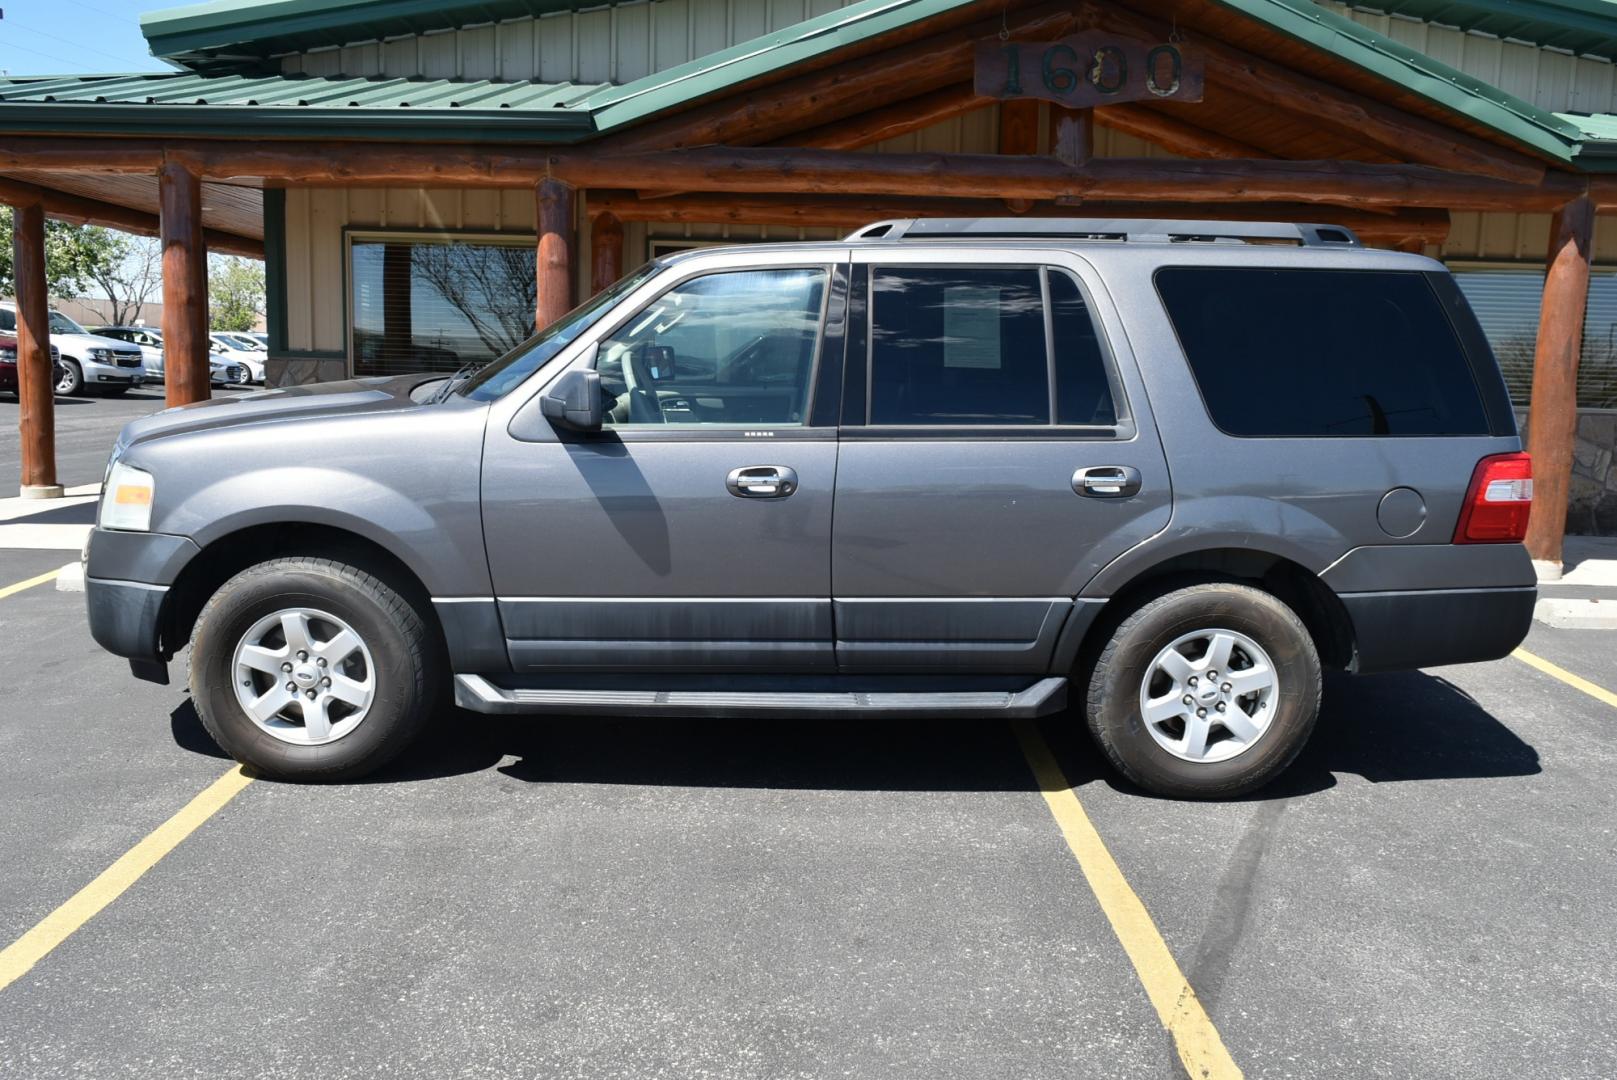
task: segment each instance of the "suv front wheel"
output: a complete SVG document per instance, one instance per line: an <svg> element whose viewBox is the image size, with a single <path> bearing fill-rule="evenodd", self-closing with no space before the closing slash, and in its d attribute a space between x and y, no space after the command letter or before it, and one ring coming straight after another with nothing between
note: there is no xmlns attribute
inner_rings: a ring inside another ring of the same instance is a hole
<svg viewBox="0 0 1617 1080"><path fill-rule="evenodd" d="M428 721L439 681L432 636L419 611L388 584L360 568L325 558L279 558L248 568L226 582L202 609L191 640L191 690L202 723L223 749L263 776L296 781L347 781L376 770L404 750Z"/></svg>
<svg viewBox="0 0 1617 1080"><path fill-rule="evenodd" d="M1291 763L1306 742L1317 719L1321 694L1321 665L1311 636L1295 613L1272 594L1244 585L1212 583L1183 587L1146 601L1118 624L1091 671L1087 690L1089 727L1102 750L1120 772L1147 790L1174 797L1211 798L1236 796L1264 785Z"/></svg>

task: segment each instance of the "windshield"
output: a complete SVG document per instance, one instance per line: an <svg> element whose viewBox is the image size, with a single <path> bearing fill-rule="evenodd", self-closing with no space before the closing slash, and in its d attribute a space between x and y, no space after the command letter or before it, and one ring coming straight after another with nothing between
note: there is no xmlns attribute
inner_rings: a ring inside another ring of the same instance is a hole
<svg viewBox="0 0 1617 1080"><path fill-rule="evenodd" d="M620 298L630 292L662 267L655 261L645 265L578 307L499 359L490 363L466 380L458 392L476 401L492 401L508 393L555 356L587 329Z"/></svg>
<svg viewBox="0 0 1617 1080"><path fill-rule="evenodd" d="M57 311L52 310L49 315L49 329L51 333L72 334L86 334L85 330L71 319Z"/></svg>

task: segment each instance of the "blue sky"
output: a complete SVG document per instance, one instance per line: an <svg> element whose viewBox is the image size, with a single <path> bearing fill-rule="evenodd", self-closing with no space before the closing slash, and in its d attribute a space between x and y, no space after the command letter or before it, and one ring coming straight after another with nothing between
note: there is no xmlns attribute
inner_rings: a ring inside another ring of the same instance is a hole
<svg viewBox="0 0 1617 1080"><path fill-rule="evenodd" d="M10 76L41 74L75 74L169 70L168 66L150 56L138 26L141 13L180 5L184 0L145 2L141 0L0 0L0 71Z"/></svg>

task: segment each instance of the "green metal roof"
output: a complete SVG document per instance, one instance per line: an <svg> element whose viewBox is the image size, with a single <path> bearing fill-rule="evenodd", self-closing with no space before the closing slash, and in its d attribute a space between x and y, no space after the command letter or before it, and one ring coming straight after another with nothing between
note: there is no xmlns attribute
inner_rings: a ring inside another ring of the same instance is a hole
<svg viewBox="0 0 1617 1080"><path fill-rule="evenodd" d="M1501 135L1570 164L1583 137L1578 128L1549 112L1348 19L1323 9L1310 0L1212 0L1281 33L1322 50L1451 111L1464 115ZM1613 20L1612 30L1617 33L1617 20Z"/></svg>
<svg viewBox="0 0 1617 1080"><path fill-rule="evenodd" d="M1402 15L1457 28L1610 59L1617 59L1617 3L1612 0L1370 0L1358 5L1373 10Z"/></svg>
<svg viewBox="0 0 1617 1080"><path fill-rule="evenodd" d="M354 137L465 140L569 141L591 133L590 96L615 88L605 84L431 80L427 79L217 75L174 73L78 77L68 76L0 79L0 116L9 130L50 131L102 123L103 129L158 130L168 133L306 136L316 132Z"/></svg>
<svg viewBox="0 0 1617 1080"><path fill-rule="evenodd" d="M1617 114L1585 114L1559 113L1558 117L1578 128L1583 136L1577 159L1578 164L1591 171L1617 171Z"/></svg>
<svg viewBox="0 0 1617 1080"><path fill-rule="evenodd" d="M865 0L620 86L268 76L241 73L0 80L0 130L115 131L126 133L308 134L314 131L357 137L455 141L502 139L578 141L720 93L854 43L964 6L976 0ZM1544 110L1306 0L1212 0L1273 30L1323 51L1556 160L1596 170L1617 167L1617 160L1580 150L1593 139L1578 123ZM431 0L218 0L211 4L148 15L145 28L153 42L186 34L247 37L252 26L281 20L292 26L325 19L325 32L354 24L359 12L386 19L431 16L437 26L452 13L475 9L490 18L518 0L483 0L481 5ZM558 0L522 0L521 10L568 5ZM1559 2L1617 6L1608 0L1555 0ZM376 36L384 23L367 23L367 36Z"/></svg>
<svg viewBox="0 0 1617 1080"><path fill-rule="evenodd" d="M317 48L453 28L599 5L601 0L339 0L214 0L204 3L155 11L141 16L141 29L153 54L201 70Z"/></svg>

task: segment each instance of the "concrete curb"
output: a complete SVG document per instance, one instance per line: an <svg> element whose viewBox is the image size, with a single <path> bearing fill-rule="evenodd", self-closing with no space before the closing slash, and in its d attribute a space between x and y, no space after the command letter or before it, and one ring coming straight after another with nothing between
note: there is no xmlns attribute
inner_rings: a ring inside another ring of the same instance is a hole
<svg viewBox="0 0 1617 1080"><path fill-rule="evenodd" d="M1549 626L1562 629L1617 629L1617 599L1604 601L1595 599L1544 598L1537 601L1534 612L1535 620Z"/></svg>

